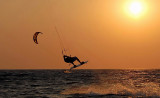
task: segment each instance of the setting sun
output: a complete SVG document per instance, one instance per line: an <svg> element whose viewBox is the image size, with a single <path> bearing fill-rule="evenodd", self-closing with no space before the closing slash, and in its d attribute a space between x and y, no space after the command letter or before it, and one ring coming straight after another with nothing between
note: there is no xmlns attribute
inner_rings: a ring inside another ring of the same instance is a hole
<svg viewBox="0 0 160 98"><path fill-rule="evenodd" d="M132 2L130 5L129 9L132 14L137 15L141 13L142 11L143 6L142 6L141 2Z"/></svg>
<svg viewBox="0 0 160 98"><path fill-rule="evenodd" d="M147 2L143 0L134 0L126 2L125 11L129 16L136 18L138 18L144 15L145 13L146 15L147 9L147 3L146 5Z"/></svg>

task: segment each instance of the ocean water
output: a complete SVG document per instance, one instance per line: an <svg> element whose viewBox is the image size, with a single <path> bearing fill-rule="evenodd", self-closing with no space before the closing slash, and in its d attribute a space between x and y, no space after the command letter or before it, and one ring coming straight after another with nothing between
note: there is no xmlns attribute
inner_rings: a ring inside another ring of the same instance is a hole
<svg viewBox="0 0 160 98"><path fill-rule="evenodd" d="M0 98L125 98L140 97L138 98L147 97L160 98L160 70L75 70L74 69L72 73L64 73L65 70L1 70L0 73Z"/></svg>

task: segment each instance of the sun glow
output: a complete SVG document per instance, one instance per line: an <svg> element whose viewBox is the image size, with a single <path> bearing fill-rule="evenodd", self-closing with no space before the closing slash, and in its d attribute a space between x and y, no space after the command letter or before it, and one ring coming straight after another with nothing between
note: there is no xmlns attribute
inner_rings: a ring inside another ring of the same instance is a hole
<svg viewBox="0 0 160 98"><path fill-rule="evenodd" d="M146 2L143 0L130 0L130 1L126 3L127 7L125 5L126 8L125 9L129 16L131 16L137 18L145 14L143 13L146 13L147 5L146 7Z"/></svg>
<svg viewBox="0 0 160 98"><path fill-rule="evenodd" d="M143 9L141 2L135 1L137 2L132 2L130 5L129 9L132 14L137 15L141 13L142 11L142 7Z"/></svg>

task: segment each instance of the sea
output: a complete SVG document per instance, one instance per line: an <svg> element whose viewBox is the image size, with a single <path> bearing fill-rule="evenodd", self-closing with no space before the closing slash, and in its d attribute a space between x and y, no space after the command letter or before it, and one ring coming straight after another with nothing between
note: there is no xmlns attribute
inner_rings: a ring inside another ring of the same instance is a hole
<svg viewBox="0 0 160 98"><path fill-rule="evenodd" d="M57 70L0 70L0 98L147 98L145 97L154 98L160 98L160 71L159 69L141 70L134 70L102 69L78 69L74 70L70 73L64 73L65 69L59 69Z"/></svg>

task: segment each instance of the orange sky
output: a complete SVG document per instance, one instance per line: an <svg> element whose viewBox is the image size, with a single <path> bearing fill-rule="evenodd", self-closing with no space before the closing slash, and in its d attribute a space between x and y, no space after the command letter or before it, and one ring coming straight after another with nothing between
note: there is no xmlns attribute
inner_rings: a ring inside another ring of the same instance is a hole
<svg viewBox="0 0 160 98"><path fill-rule="evenodd" d="M56 25L58 29L63 36L63 40L65 45L71 52L73 56L77 56L81 60L89 60L88 64L80 67L86 69L86 68L91 69L118 69L139 68L137 69L146 68L160 68L160 17L160 5L159 7L160 1L158 0L137 0L139 1L143 1L146 5L147 10L143 14L137 18L134 17L126 11L127 7L126 5L129 0L0 0L0 29L1 33L0 40L0 69L50 69L69 68L68 64L64 63L61 52L60 43L59 45L58 37L55 31L54 26ZM39 43L37 46L32 40L33 34L38 31L43 32L43 35L40 35L38 39Z"/></svg>

